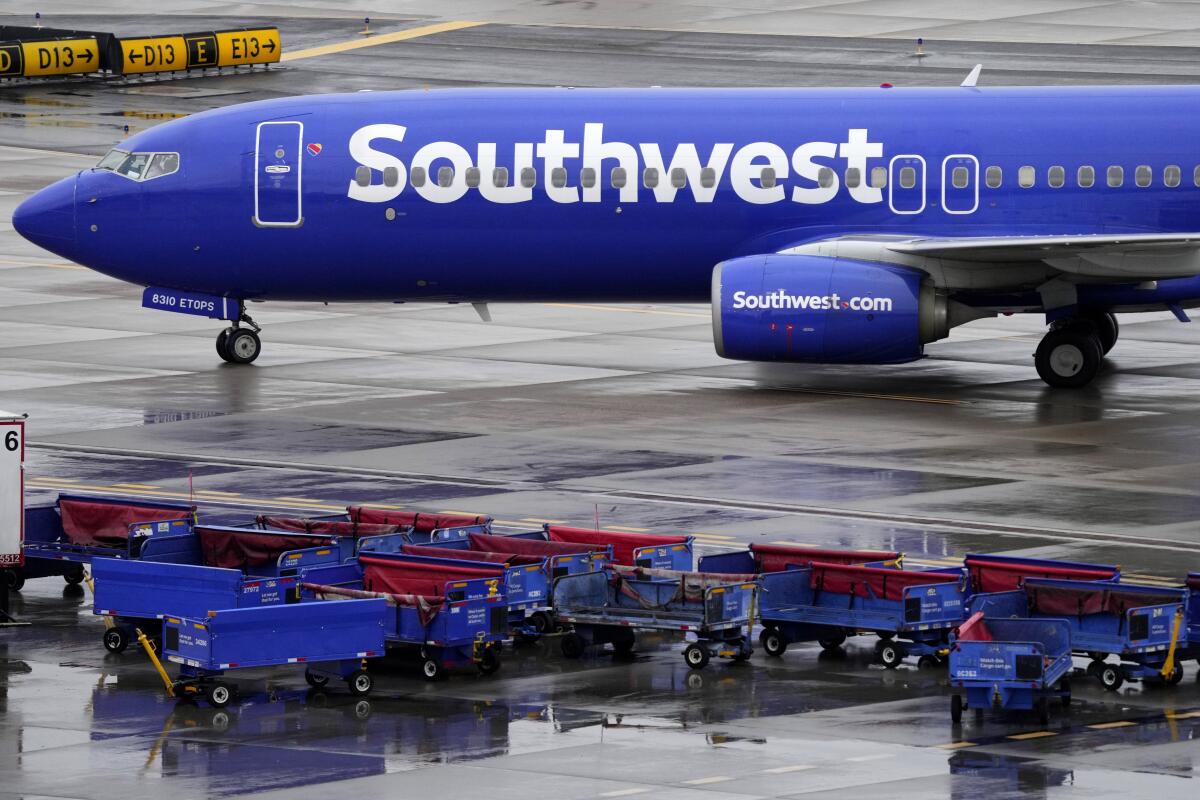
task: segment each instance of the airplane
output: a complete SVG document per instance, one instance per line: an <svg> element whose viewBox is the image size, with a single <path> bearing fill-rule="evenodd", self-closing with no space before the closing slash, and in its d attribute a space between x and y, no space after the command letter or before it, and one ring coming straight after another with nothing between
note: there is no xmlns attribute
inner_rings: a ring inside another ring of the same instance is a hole
<svg viewBox="0 0 1200 800"><path fill-rule="evenodd" d="M913 362L955 326L999 314L1043 314L1048 328L1033 357L1037 372L1050 387L1088 385L1119 336L1118 313L1166 309L1185 322L1200 296L1200 86L979 88L978 70L960 87L820 89L459 89L336 94L257 101L203 112L136 133L89 168L41 190L17 207L12 224L30 242L94 270L144 287L143 307L224 319L216 350L227 363L251 364L261 352L261 328L247 313L247 301L471 303L488 320L488 302L710 303L717 354L736 360L866 365Z"/></svg>

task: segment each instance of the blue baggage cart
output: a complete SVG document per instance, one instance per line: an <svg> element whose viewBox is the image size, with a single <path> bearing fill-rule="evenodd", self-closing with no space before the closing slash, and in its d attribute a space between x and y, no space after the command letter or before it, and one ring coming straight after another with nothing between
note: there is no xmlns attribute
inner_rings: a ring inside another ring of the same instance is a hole
<svg viewBox="0 0 1200 800"><path fill-rule="evenodd" d="M435 681L454 665L473 664L482 674L491 674L500 668L499 646L508 636L508 612L504 586L505 575L503 565L464 562L459 560L366 552L350 563L307 569L302 576L302 589L306 604L342 597L378 597L388 601L385 635L388 646L406 646L420 653L424 678Z"/></svg>
<svg viewBox="0 0 1200 800"><path fill-rule="evenodd" d="M1043 726L1049 722L1049 700L1057 697L1065 707L1071 699L1068 675L1072 668L1070 623L1061 619L1010 619L992 617L977 611L951 637L949 659L949 676L952 687L956 690L951 699L951 719L959 724L964 709L971 708L980 713L987 707L1005 710L1036 710Z"/></svg>
<svg viewBox="0 0 1200 800"><path fill-rule="evenodd" d="M603 530L573 527L546 523L540 530L508 534L513 537L589 546L597 550L607 550L611 562L623 566L686 572L694 570L694 540L692 536Z"/></svg>
<svg viewBox="0 0 1200 800"><path fill-rule="evenodd" d="M1200 665L1200 573L1188 573L1185 583L1186 597L1185 619L1186 617L1188 646L1186 652L1187 657L1195 658Z"/></svg>
<svg viewBox="0 0 1200 800"><path fill-rule="evenodd" d="M818 548L797 545L765 544L749 544L748 549L705 555L700 558L698 567L700 572L731 574L753 574L758 575L805 567L814 562L841 564L874 564L879 565L900 564L904 555L898 551Z"/></svg>
<svg viewBox="0 0 1200 800"><path fill-rule="evenodd" d="M741 661L748 659L752 652L750 633L753 625L757 587L754 582L731 582L728 576L608 565L604 570L560 577L553 583L553 599L557 619L574 627L563 636L561 646L564 657L579 658L587 646L611 643L618 654L630 653L636 644L635 630L682 631L697 639L684 647L684 660L691 669L703 669L713 655Z"/></svg>
<svg viewBox="0 0 1200 800"><path fill-rule="evenodd" d="M341 602L314 603L217 610L200 617L166 616L163 621L163 651L168 661L180 665L180 676L173 686L176 696L203 696L215 707L224 707L233 697L233 688L218 678L229 670L303 663L307 682L319 688L334 678L345 680L352 695L366 695L374 684L366 668L366 660L384 655L384 625L387 603L379 598Z"/></svg>
<svg viewBox="0 0 1200 800"><path fill-rule="evenodd" d="M492 520L490 516L422 512L366 506L348 506L346 515L335 518L358 523L392 525L404 527L410 543L420 544L466 538L471 532L490 533Z"/></svg>
<svg viewBox="0 0 1200 800"><path fill-rule="evenodd" d="M24 566L5 571L10 590L18 591L27 579L60 575L70 584L77 584L85 579L84 567L96 557L134 559L142 557L143 548L152 537L190 533L195 519L195 507L187 504L148 501L137 498L61 494L54 504L27 508L25 514Z"/></svg>
<svg viewBox="0 0 1200 800"><path fill-rule="evenodd" d="M407 554L454 558L502 564L506 566L506 594L510 617L510 631L525 638L532 638L555 629L550 587L553 580L559 577L600 569L608 560L609 547L600 552L592 550L595 545L579 545L471 532L467 538L421 545L405 545L401 550Z"/></svg>
<svg viewBox="0 0 1200 800"><path fill-rule="evenodd" d="M1181 644L1186 648L1187 628L1185 621L1186 591L1182 589L1122 583L1061 580L1031 578L1023 580L1021 589L973 596L968 604L970 612L983 612L989 617L1064 618L1070 626L1070 647L1073 652L1091 658L1088 673L1097 677L1108 690L1117 691L1126 680L1161 679L1172 685L1182 680L1182 667L1176 656ZM1108 655L1117 655L1121 663L1107 662Z"/></svg>
<svg viewBox="0 0 1200 800"><path fill-rule="evenodd" d="M964 557L964 569L969 579L969 594L992 593L1019 589L1025 579L1032 578L1119 582L1121 575L1119 566L1111 565L1032 558L1005 554L970 554Z"/></svg>
<svg viewBox="0 0 1200 800"><path fill-rule="evenodd" d="M334 538L342 543L344 551L350 549L345 547L345 542L354 541L353 554L363 550L375 550L397 552L402 545L413 541L412 528L394 524L360 523L345 518L341 515L337 517L298 518L275 515L257 515L253 521L242 527L277 533L300 533Z"/></svg>

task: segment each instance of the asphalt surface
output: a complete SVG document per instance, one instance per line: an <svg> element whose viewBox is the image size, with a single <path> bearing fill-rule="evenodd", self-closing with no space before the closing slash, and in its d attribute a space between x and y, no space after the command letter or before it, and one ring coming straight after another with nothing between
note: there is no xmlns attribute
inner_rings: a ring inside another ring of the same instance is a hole
<svg viewBox="0 0 1200 800"><path fill-rule="evenodd" d="M543 25L514 12L511 24L493 24L223 76L128 83L78 80L0 87L0 408L30 412L30 502L74 491L196 499L213 518L234 520L257 509L323 514L360 501L492 514L507 531L548 520L696 534L700 553L771 541L903 549L912 560L945 565L979 550L1118 563L1134 578L1165 584L1200 566L1200 443L1195 423L1200 334L1167 315L1129 315L1102 378L1079 393L1047 390L1031 367L1041 327L1036 319L1003 318L964 325L919 363L897 367L765 366L722 361L713 352L704 306L495 305L488 324L466 306L266 305L252 309L264 329L265 354L250 369L222 365L213 350L214 322L138 309L140 290L59 261L20 240L6 220L23 196L93 161L129 131L217 105L301 92L454 85L866 85L878 83L954 85L980 60L991 83L1194 82L1200 51L1184 47L931 41L927 58L915 59L909 41ZM1069 715L1055 713L1047 731L1029 717L987 717L951 727L944 672L873 666L870 642L853 640L832 656L809 646L690 674L679 657L680 642L644 637L632 663L601 654L564 662L553 639L509 654L500 674L425 684L403 662L387 665L366 707L338 691L311 697L294 669L247 672L242 703L225 714L169 702L140 654L105 655L88 599L51 578L29 582L14 608L32 627L0 631L0 800L37 795L86 798L203 797L286 791L288 797L484 793L500 798L649 797L1193 797L1200 687L1194 662L1173 690L1129 684L1116 695L1081 677ZM128 33L193 30L261 22L201 8L186 16L150 17L60 16L52 24ZM362 22L308 9L280 21L287 50L358 39ZM410 18L372 23L378 33L429 23L418 6Z"/></svg>

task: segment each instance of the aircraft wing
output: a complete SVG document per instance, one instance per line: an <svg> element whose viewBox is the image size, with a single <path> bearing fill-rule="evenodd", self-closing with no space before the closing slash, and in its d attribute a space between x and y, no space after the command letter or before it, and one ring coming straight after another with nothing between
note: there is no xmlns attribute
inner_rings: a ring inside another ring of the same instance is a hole
<svg viewBox="0 0 1200 800"><path fill-rule="evenodd" d="M884 249L902 255L986 264L1029 262L1043 261L1061 272L1087 277L1105 278L1152 279L1200 275L1200 233L1175 234L1112 234L1088 235L891 238L880 243Z"/></svg>

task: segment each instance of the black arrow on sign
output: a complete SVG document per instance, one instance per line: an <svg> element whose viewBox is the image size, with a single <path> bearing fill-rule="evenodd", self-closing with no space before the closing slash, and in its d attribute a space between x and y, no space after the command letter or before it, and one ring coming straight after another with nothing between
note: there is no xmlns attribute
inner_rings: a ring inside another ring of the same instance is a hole
<svg viewBox="0 0 1200 800"><path fill-rule="evenodd" d="M141 54L136 52L129 53L129 58L131 62L137 61Z"/></svg>
<svg viewBox="0 0 1200 800"><path fill-rule="evenodd" d="M79 57L86 63L92 61L93 53L90 51L86 51Z"/></svg>
<svg viewBox="0 0 1200 800"><path fill-rule="evenodd" d="M263 45L263 49L265 49L273 53L276 48L274 41L269 41Z"/></svg>

